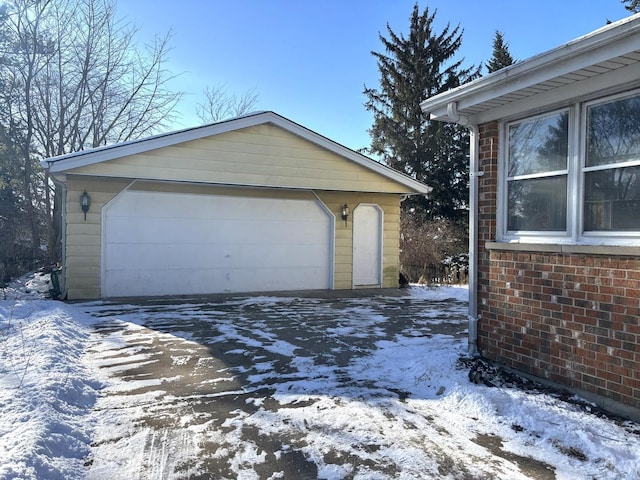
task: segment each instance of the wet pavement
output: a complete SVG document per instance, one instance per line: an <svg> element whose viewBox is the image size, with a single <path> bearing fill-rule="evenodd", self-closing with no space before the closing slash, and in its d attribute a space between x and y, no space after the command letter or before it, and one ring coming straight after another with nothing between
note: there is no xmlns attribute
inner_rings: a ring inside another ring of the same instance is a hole
<svg viewBox="0 0 640 480"><path fill-rule="evenodd" d="M89 478L143 478L254 478L258 479L355 478L417 478L421 476L401 475L404 467L396 461L375 454L382 446L363 435L334 430L330 405L343 405L353 402L403 402L411 393L377 381L375 371L364 375L354 374L354 367L373 354L379 345L401 338L425 341L431 338L448 339L464 349L467 323L467 302L439 301L408 297L403 291L379 291L352 295L293 296L232 296L203 299L171 299L148 301L143 304L105 302L77 304L96 318L94 346L88 353L91 363L98 367L109 384L96 411L111 413L97 418L99 434L93 444L95 455L88 462ZM434 473L455 478L476 478L465 465L424 435L413 443L424 443L419 448L432 451ZM336 437L331 447L309 450L309 438L316 433ZM404 420L390 411L383 414L383 421L405 423L408 437L419 434L415 421ZM313 419L296 417L288 410L314 407ZM554 478L544 464L538 464L539 478ZM257 418L271 426L257 425Z"/></svg>

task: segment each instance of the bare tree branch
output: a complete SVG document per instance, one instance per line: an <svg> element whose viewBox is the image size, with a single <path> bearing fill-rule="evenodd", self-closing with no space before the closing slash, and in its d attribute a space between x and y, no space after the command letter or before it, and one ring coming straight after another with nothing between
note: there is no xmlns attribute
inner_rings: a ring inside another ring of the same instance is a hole
<svg viewBox="0 0 640 480"><path fill-rule="evenodd" d="M196 113L203 123L212 123L246 114L254 110L259 97L254 88L240 95L228 93L225 85L217 85L213 87L206 87L204 91L205 101L196 107Z"/></svg>
<svg viewBox="0 0 640 480"><path fill-rule="evenodd" d="M140 48L136 43L137 28L116 16L115 0L7 0L7 13L2 26L9 32L6 44L11 47L10 61L0 61L0 113L0 126L15 133L12 137L21 153L24 193L33 209L33 250L40 248L38 219L46 218L50 233L53 229L53 210L48 189L53 188L40 170L38 160L87 148L134 139L160 131L170 125L174 118L175 108L182 94L171 91L169 84L176 76L166 69L170 46L171 32L159 37L151 44ZM56 257L59 232L49 235L49 251Z"/></svg>

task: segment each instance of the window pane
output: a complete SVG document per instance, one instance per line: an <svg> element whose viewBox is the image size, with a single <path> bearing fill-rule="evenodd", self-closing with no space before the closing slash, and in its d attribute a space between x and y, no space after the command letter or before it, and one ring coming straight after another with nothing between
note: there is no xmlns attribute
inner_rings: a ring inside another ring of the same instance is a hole
<svg viewBox="0 0 640 480"><path fill-rule="evenodd" d="M538 179L511 181L508 184L508 230L513 231L566 231L567 199L567 176L562 176Z"/></svg>
<svg viewBox="0 0 640 480"><path fill-rule="evenodd" d="M508 177L515 176L563 170L567 169L568 143L568 112L563 112L542 117L509 126L509 154Z"/></svg>
<svg viewBox="0 0 640 480"><path fill-rule="evenodd" d="M630 167L589 172L585 174L585 231L607 231L612 230L625 231L640 231L640 167Z"/></svg>
<svg viewBox="0 0 640 480"><path fill-rule="evenodd" d="M587 111L587 166L597 166L636 160L640 160L640 95L604 104L589 107Z"/></svg>

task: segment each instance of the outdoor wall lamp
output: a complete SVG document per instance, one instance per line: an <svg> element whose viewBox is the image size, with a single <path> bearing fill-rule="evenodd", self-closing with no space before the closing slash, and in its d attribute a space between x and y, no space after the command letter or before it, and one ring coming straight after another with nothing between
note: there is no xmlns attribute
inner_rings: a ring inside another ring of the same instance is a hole
<svg viewBox="0 0 640 480"><path fill-rule="evenodd" d="M91 198L90 196L85 189L81 195L80 198L80 205L82 210L84 214L84 219L86 222L86 215L89 210L91 203Z"/></svg>
<svg viewBox="0 0 640 480"><path fill-rule="evenodd" d="M345 226L347 226L347 220L349 216L350 213L348 205L346 203L342 206L341 211L341 216L345 223Z"/></svg>

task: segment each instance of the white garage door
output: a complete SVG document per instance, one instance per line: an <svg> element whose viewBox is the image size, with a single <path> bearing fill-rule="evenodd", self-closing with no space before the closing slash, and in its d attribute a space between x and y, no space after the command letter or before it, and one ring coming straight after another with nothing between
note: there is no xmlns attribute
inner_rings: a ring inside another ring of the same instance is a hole
<svg viewBox="0 0 640 480"><path fill-rule="evenodd" d="M125 191L118 195L104 210L102 292L104 297L171 295L232 292L271 291L303 289L327 289L332 287L332 216L317 201L130 191Z"/></svg>

